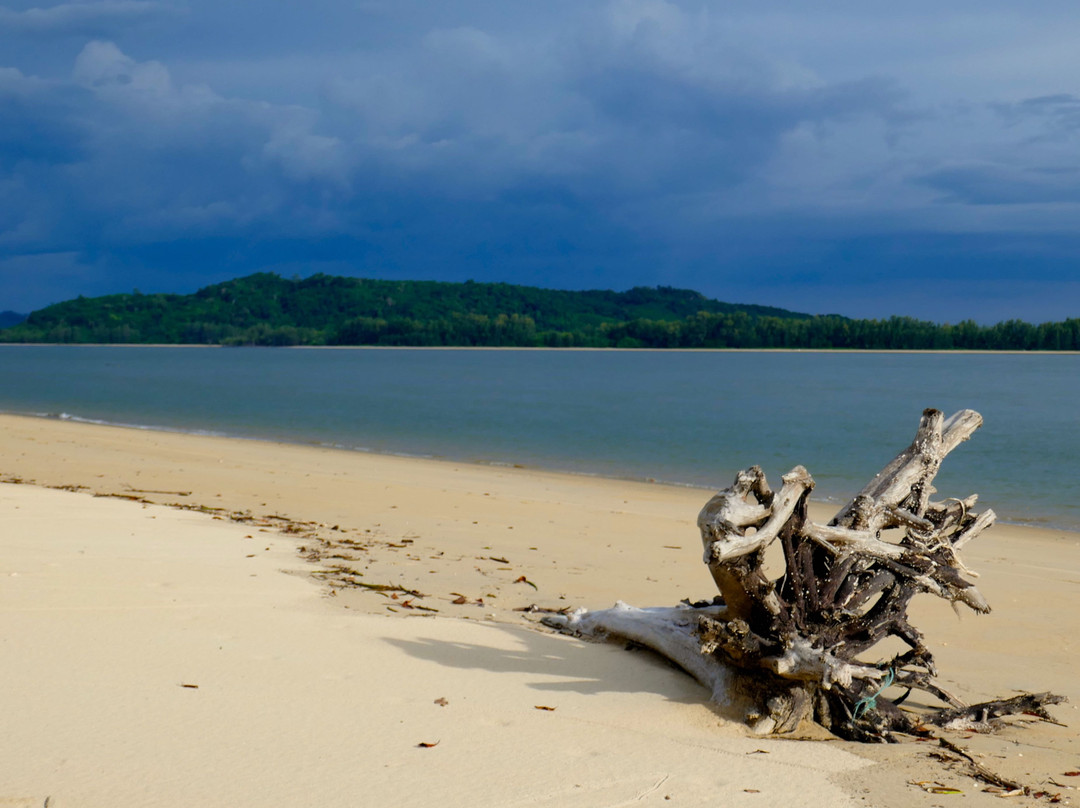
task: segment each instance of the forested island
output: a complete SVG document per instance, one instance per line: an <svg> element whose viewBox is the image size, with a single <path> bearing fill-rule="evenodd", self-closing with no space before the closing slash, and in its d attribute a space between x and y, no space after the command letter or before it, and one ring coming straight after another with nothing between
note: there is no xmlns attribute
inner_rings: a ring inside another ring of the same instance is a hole
<svg viewBox="0 0 1080 808"><path fill-rule="evenodd" d="M1080 318L1034 325L1016 319L986 327L969 320L953 324L938 324L904 316L878 320L804 314L773 307L724 303L693 291L662 287L639 287L625 291L562 291L500 283L371 280L319 274L303 279L261 273L206 287L190 295L131 293L66 301L32 312L23 322L0 328L0 343L112 343L295 346L306 345L460 346L638 348L748 348L922 350L1080 350Z"/></svg>

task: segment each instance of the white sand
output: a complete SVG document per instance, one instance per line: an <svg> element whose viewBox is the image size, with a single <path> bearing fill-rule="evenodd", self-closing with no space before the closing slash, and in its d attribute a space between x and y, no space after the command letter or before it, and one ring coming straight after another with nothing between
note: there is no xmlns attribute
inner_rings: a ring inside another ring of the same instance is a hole
<svg viewBox="0 0 1080 808"><path fill-rule="evenodd" d="M849 743L755 739L717 713L690 679L647 654L545 634L514 608L527 605L607 607L618 597L639 605L669 605L684 597L712 596L694 521L708 491L259 443L0 416L0 477L39 485L0 484L0 609L4 654L0 677L5 706L0 745L0 806L123 806L309 805L606 806L638 804L935 806L958 797L927 794L910 781L937 780L961 789L968 807L1002 804L960 772L948 772L919 743L871 749ZM964 551L995 611L957 619L948 606L928 597L915 602L914 618L937 657L944 684L969 701L1025 690L1054 690L1073 699L1054 713L1075 724L1077 631L1080 620L1080 535L997 526ZM1075 729L1040 724L963 742L1000 773L1070 797L1063 771L1080 769L1080 746ZM355 571L358 580L422 591L424 598L343 588L336 596L310 573L337 564ZM69 486L256 517L252 523L42 487ZM329 548L315 564L298 557L297 546ZM405 605L438 609L429 617Z"/></svg>
<svg viewBox="0 0 1080 808"><path fill-rule="evenodd" d="M853 805L828 776L867 764L855 756L827 746L745 738L721 728L693 682L651 658L518 628L439 618L401 619L350 613L325 599L306 576L281 573L301 569L288 539L251 536L245 527L209 521L205 516L24 486L2 485L1 494L4 661L0 678L5 704L0 761L0 805L116 806L608 806L638 804L760 804L762 799L809 806Z"/></svg>

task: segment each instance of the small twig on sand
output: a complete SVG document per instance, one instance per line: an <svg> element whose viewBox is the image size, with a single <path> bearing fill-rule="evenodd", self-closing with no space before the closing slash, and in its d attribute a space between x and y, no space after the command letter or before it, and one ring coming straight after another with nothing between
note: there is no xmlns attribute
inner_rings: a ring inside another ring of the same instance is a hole
<svg viewBox="0 0 1080 808"><path fill-rule="evenodd" d="M969 752L943 737L932 735L942 747L962 757L972 769L972 776L989 784L1011 791L1019 790L1026 794L1030 793L1030 789L1017 782L1008 779L993 772L975 760Z"/></svg>

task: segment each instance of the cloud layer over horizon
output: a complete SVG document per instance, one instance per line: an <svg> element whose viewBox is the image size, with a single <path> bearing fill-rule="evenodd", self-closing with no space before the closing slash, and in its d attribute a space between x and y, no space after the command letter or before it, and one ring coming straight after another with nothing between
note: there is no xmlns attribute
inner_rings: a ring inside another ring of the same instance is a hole
<svg viewBox="0 0 1080 808"><path fill-rule="evenodd" d="M693 288L720 299L869 318L903 314L941 321L1053 320L1080 315L1080 92L1076 87L1080 20L1065 3L1043 2L1021 8L1001 2L934 4L838 3L816 14L790 1L746 5L637 0L518 5L477 0L278 4L98 0L49 6L8 2L0 10L0 307L27 311L69 297L129 291L191 291L203 285L260 270L303 275L318 271L376 277L495 280L562 288L618 288L658 284Z"/></svg>

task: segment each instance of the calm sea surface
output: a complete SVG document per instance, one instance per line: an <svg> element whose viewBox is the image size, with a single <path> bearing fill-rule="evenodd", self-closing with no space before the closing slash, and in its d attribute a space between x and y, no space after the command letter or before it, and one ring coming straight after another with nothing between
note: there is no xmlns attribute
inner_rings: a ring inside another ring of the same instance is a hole
<svg viewBox="0 0 1080 808"><path fill-rule="evenodd" d="M530 467L721 488L728 485L737 469L762 464L774 486L793 465L804 464L817 481L816 498L839 500L850 496L912 439L921 411L930 405L951 413L966 406L982 412L986 425L949 457L936 481L940 498L977 493L1005 521L1080 529L1077 479L1080 474L1080 355L518 351L0 346L0 411L66 417L126 425Z"/></svg>

